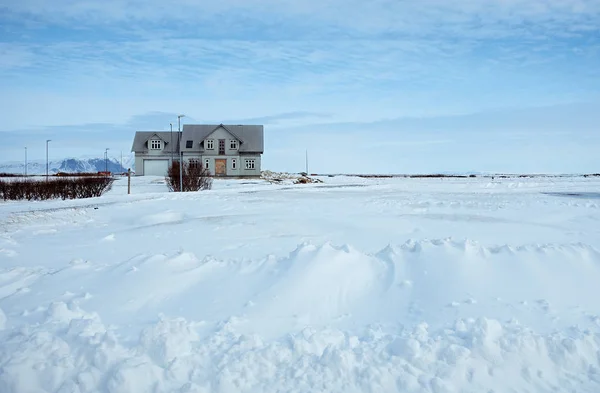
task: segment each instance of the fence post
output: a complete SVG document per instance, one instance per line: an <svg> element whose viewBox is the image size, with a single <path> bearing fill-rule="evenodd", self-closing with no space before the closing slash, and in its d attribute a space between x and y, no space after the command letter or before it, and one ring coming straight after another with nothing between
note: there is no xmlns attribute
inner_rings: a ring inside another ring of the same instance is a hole
<svg viewBox="0 0 600 393"><path fill-rule="evenodd" d="M131 169L129 168L127 173L128 181L128 192L126 193L130 194L131 192Z"/></svg>

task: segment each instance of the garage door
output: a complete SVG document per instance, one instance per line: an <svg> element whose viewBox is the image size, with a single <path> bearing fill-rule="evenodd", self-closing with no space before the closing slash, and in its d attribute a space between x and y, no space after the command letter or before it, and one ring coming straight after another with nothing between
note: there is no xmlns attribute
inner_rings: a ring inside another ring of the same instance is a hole
<svg viewBox="0 0 600 393"><path fill-rule="evenodd" d="M144 176L164 176L167 174L168 164L168 160L164 160L144 160Z"/></svg>

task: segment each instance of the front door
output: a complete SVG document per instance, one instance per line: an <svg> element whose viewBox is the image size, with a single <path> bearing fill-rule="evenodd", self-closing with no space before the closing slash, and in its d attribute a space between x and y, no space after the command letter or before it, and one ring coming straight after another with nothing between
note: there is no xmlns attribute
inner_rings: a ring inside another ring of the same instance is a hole
<svg viewBox="0 0 600 393"><path fill-rule="evenodd" d="M216 159L215 162L215 175L220 175L222 176L226 175L226 159Z"/></svg>

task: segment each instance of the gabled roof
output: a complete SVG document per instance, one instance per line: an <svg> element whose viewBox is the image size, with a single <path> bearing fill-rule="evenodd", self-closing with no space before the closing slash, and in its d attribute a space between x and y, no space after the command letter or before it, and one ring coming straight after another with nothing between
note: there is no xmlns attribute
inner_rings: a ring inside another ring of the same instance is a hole
<svg viewBox="0 0 600 393"><path fill-rule="evenodd" d="M177 146L178 138L178 134L177 130L172 133L169 131L137 131L135 135L131 151L134 152L145 152L148 148L147 143L149 139L156 135L159 138L165 142L165 146L163 152L169 153L174 152L178 152ZM173 142L171 144L171 136Z"/></svg>
<svg viewBox="0 0 600 393"><path fill-rule="evenodd" d="M211 134L219 128L222 127L240 141L239 151L251 153L264 153L264 127L261 125L234 125L214 124L196 125L186 124L183 126L182 147L182 151L201 151L200 143L207 138ZM189 139L193 141L193 148L190 149L186 148L186 143Z"/></svg>
<svg viewBox="0 0 600 393"><path fill-rule="evenodd" d="M225 130L239 141L242 142L242 139L238 136L235 133L235 132L230 129L230 126L227 126L223 124L220 124L213 129L213 131L208 134L205 138L205 139L211 136L210 135L216 131L221 128L225 129Z"/></svg>

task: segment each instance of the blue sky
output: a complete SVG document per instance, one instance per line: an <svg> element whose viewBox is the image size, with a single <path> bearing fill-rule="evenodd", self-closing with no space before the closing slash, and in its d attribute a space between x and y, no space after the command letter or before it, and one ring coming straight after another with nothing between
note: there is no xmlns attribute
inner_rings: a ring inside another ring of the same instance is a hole
<svg viewBox="0 0 600 393"><path fill-rule="evenodd" d="M116 156L129 153L135 130L168 130L170 121L176 125L178 112L185 114L184 123L264 123L266 146L263 169L298 171L304 169L304 151L308 149L312 171L400 173L455 171L492 171L566 173L600 172L600 0L303 0L140 1L0 0L0 133L5 139L0 148L0 161L22 160L25 145L31 158L45 158L45 139L51 139L51 157L102 155L106 146Z"/></svg>

